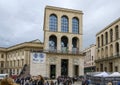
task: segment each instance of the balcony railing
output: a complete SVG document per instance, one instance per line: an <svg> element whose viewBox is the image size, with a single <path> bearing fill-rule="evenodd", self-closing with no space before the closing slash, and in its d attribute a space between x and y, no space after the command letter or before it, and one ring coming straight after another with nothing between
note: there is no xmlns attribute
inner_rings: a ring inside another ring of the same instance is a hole
<svg viewBox="0 0 120 85"><path fill-rule="evenodd" d="M113 59L120 58L120 54L118 53L116 54L111 56L107 56L103 58L99 58L95 60L96 62L99 61L104 61Z"/></svg>
<svg viewBox="0 0 120 85"><path fill-rule="evenodd" d="M54 49L51 48L47 50L44 50L44 52L54 53L58 53L71 54L83 54L83 52L78 50L78 48L72 48L72 51L69 51L67 47L61 47L61 50L59 50L52 48Z"/></svg>

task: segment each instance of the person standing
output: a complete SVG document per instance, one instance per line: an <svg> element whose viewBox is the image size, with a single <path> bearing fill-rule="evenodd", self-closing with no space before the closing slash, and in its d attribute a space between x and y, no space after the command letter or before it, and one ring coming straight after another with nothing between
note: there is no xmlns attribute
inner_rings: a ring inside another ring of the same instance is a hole
<svg viewBox="0 0 120 85"><path fill-rule="evenodd" d="M37 85L44 85L44 80L42 76L40 75L38 75L38 80Z"/></svg>

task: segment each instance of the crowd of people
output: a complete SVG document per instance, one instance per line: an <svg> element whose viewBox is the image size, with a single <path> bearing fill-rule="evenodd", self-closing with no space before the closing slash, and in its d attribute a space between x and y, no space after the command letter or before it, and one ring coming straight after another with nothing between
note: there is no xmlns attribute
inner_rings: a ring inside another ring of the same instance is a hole
<svg viewBox="0 0 120 85"><path fill-rule="evenodd" d="M0 85L70 85L74 84L75 80L76 79L71 77L65 76L59 76L57 79L53 81L54 80L44 80L44 78L40 75L36 76L30 76L22 77L18 77L15 79L13 79L9 77L7 77L1 80L1 84Z"/></svg>

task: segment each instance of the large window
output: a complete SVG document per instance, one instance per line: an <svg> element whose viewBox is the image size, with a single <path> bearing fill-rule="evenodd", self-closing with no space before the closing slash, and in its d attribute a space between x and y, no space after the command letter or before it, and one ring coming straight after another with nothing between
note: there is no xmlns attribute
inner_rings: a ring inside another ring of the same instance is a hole
<svg viewBox="0 0 120 85"><path fill-rule="evenodd" d="M102 34L101 36L101 44L103 47L104 43L104 38Z"/></svg>
<svg viewBox="0 0 120 85"><path fill-rule="evenodd" d="M62 16L61 21L61 32L68 32L68 26L69 26L68 22L68 18L66 16Z"/></svg>
<svg viewBox="0 0 120 85"><path fill-rule="evenodd" d="M116 53L116 55L119 55L119 45L118 41L115 45Z"/></svg>
<svg viewBox="0 0 120 85"><path fill-rule="evenodd" d="M115 36L116 40L119 39L119 33L118 24L115 28Z"/></svg>
<svg viewBox="0 0 120 85"><path fill-rule="evenodd" d="M73 18L72 21L72 33L78 34L79 32L79 20L77 18Z"/></svg>
<svg viewBox="0 0 120 85"><path fill-rule="evenodd" d="M111 28L110 33L110 42L114 41L113 40L113 30Z"/></svg>
<svg viewBox="0 0 120 85"><path fill-rule="evenodd" d="M55 35L51 35L49 38L49 51L53 51L57 50L57 37Z"/></svg>
<svg viewBox="0 0 120 85"><path fill-rule="evenodd" d="M97 38L98 44L98 49L100 46L100 38L99 37Z"/></svg>
<svg viewBox="0 0 120 85"><path fill-rule="evenodd" d="M108 44L108 32L106 32L105 35L105 43Z"/></svg>
<svg viewBox="0 0 120 85"><path fill-rule="evenodd" d="M49 23L49 27L50 31L57 31L57 16L53 14L51 16L50 14Z"/></svg>

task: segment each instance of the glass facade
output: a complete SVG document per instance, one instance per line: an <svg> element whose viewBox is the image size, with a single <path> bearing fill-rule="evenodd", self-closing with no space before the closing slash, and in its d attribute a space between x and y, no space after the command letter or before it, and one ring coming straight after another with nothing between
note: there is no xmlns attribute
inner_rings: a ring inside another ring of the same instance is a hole
<svg viewBox="0 0 120 85"><path fill-rule="evenodd" d="M65 16L63 16L61 19L61 32L68 32L68 25L69 27L68 18Z"/></svg>
<svg viewBox="0 0 120 85"><path fill-rule="evenodd" d="M79 22L77 18L73 18L72 21L72 33L78 34L79 32Z"/></svg>
<svg viewBox="0 0 120 85"><path fill-rule="evenodd" d="M57 31L57 16L53 14L51 16L50 14L49 23L49 30L55 32Z"/></svg>

